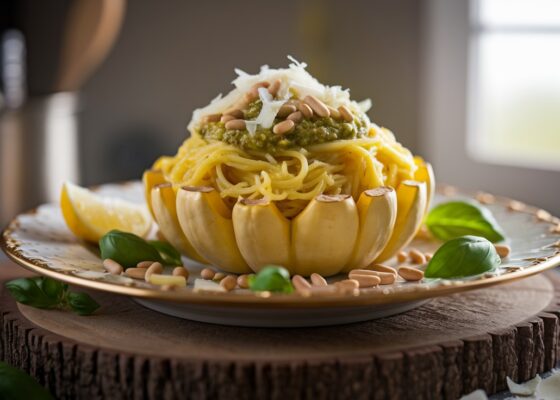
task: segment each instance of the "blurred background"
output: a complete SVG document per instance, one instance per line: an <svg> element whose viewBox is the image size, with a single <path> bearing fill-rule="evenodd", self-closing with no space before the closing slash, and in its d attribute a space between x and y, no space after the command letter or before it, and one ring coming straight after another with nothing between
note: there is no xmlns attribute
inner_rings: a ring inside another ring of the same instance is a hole
<svg viewBox="0 0 560 400"><path fill-rule="evenodd" d="M560 1L554 0L357 0L346 2L331 0L237 1L133 0L0 0L0 221L3 225L17 212L57 198L61 182L68 179L86 185L137 178L160 154L173 154L186 135L186 125L194 108L204 106L218 93L228 93L235 67L254 73L263 63L275 67L288 66L287 54L309 64L308 70L322 82L350 88L353 99L372 98L373 106L369 113L372 120L391 129L403 144L433 163L438 181L513 197L560 214Z"/></svg>

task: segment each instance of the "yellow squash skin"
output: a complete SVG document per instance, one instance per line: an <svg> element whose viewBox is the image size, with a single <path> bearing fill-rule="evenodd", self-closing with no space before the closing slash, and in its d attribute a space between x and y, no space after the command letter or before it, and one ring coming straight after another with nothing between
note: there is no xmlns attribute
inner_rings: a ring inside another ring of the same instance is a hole
<svg viewBox="0 0 560 400"><path fill-rule="evenodd" d="M309 203L306 208L292 221L292 249L294 257L295 273L308 276L314 272L318 272L326 277L339 273L350 260L358 234L359 224L358 210L351 196L347 195L319 195Z"/></svg>
<svg viewBox="0 0 560 400"><path fill-rule="evenodd" d="M427 195L426 194L426 184L422 182L412 181L403 181L397 189L397 216L395 225L391 237L382 252L374 262L381 262L390 258L411 241L421 225L426 208Z"/></svg>
<svg viewBox="0 0 560 400"><path fill-rule="evenodd" d="M145 171L143 175L142 180L144 188L144 193L147 207L151 215L155 220L155 217L152 206L152 202L151 193L153 188L157 185L161 184L166 183L165 178L161 170L157 169L151 169Z"/></svg>
<svg viewBox="0 0 560 400"><path fill-rule="evenodd" d="M253 271L258 272L264 266L268 264L275 264L290 267L292 263L291 250L291 222L284 217L273 202L263 199L261 200L239 200L233 208L232 216L235 235L240 252Z"/></svg>
<svg viewBox="0 0 560 400"><path fill-rule="evenodd" d="M397 197L394 189L387 187L379 187L379 188L367 190L362 193L357 203L360 225L358 237L355 246L352 259L345 267L343 271L347 272L353 269L365 268L373 262L386 246L391 237L395 225L397 212Z"/></svg>
<svg viewBox="0 0 560 400"><path fill-rule="evenodd" d="M230 211L223 202L219 195L213 188L205 187L182 187L177 194L177 216L183 232L196 251L205 259L227 272L236 273L246 273L251 271L238 249L234 232Z"/></svg>
<svg viewBox="0 0 560 400"><path fill-rule="evenodd" d="M164 238L173 246L183 254L196 261L203 263L207 263L196 251L184 234L178 220L176 208L176 195L175 191L170 183L166 183L157 185L153 188L151 193L152 207L154 218L158 225L160 231Z"/></svg>

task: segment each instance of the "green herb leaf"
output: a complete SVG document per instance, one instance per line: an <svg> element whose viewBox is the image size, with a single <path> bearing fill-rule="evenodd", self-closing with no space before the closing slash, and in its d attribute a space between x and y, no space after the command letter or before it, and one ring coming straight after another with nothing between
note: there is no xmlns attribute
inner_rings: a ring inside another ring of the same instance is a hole
<svg viewBox="0 0 560 400"><path fill-rule="evenodd" d="M493 244L485 238L473 236L463 236L449 241L442 245L435 253L429 263L425 272L425 276L429 278L458 278L481 274L495 269L501 262Z"/></svg>
<svg viewBox="0 0 560 400"><path fill-rule="evenodd" d="M40 385L31 377L19 369L13 367L4 362L0 362L0 399L11 400L27 400L31 399L36 400L54 400L54 398L45 388Z"/></svg>
<svg viewBox="0 0 560 400"><path fill-rule="evenodd" d="M268 291L275 292L290 293L294 290L290 280L290 274L284 267L273 265L266 266L254 276L249 278L249 288L253 291Z"/></svg>
<svg viewBox="0 0 560 400"><path fill-rule="evenodd" d="M101 306L87 294L82 292L68 292L66 299L67 303L71 310L78 314L83 316L92 314L94 312Z"/></svg>
<svg viewBox="0 0 560 400"><path fill-rule="evenodd" d="M84 293L68 292L68 285L53 279L45 277L37 277L33 278L21 278L10 281L6 283L6 287L17 302L41 309L51 309L55 308L62 309L70 309L80 315L89 315L99 308L99 304L93 300L90 296Z"/></svg>
<svg viewBox="0 0 560 400"><path fill-rule="evenodd" d="M68 285L54 279L46 277L39 277L37 278L33 278L38 286L45 294L47 296L54 301L61 302L64 297L66 292L68 288Z"/></svg>
<svg viewBox="0 0 560 400"><path fill-rule="evenodd" d="M146 241L139 236L126 232L116 230L112 230L105 235L100 239L99 244L102 259L110 258L119 263L125 268L134 267L141 261L156 261L163 262L157 250Z"/></svg>
<svg viewBox="0 0 560 400"><path fill-rule="evenodd" d="M53 297L49 296L41 287L44 283L43 279L49 279L47 278L20 278L18 279L12 280L6 283L6 287L17 302L38 308L48 309L57 307L60 301L58 297L58 289L53 289L51 283L48 284L48 290L55 294ZM41 285L37 285L39 281Z"/></svg>
<svg viewBox="0 0 560 400"><path fill-rule="evenodd" d="M432 209L428 215L426 221L426 225L431 233L437 238L441 240L448 240L466 235L474 235L483 237L492 242L497 242L505 239L503 232L488 208L471 203L459 201L453 201L441 204Z"/></svg>
<svg viewBox="0 0 560 400"><path fill-rule="evenodd" d="M165 265L172 265L176 266L178 265L182 265L181 255L170 243L162 241L149 241L148 243L157 250L162 260Z"/></svg>

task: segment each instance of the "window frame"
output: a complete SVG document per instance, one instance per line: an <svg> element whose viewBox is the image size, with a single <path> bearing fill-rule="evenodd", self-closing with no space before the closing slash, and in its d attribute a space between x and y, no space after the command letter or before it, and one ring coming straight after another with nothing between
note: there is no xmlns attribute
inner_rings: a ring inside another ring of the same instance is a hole
<svg viewBox="0 0 560 400"><path fill-rule="evenodd" d="M469 1L455 0L428 0L424 5L422 20L422 61L420 89L420 151L434 166L437 181L455 184L462 187L510 196L522 201L542 207L560 216L560 171L544 170L529 166L492 164L486 161L473 159L467 152L467 134L472 126L471 113L471 104L476 98L472 85L473 48L471 25L474 0Z"/></svg>

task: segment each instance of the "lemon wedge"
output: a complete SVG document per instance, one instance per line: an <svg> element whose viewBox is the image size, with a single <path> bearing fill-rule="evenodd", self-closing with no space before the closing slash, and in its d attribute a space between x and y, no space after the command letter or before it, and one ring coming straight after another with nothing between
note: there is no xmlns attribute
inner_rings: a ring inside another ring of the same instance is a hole
<svg viewBox="0 0 560 400"><path fill-rule="evenodd" d="M60 204L63 216L69 229L78 237L91 242L96 242L109 231L115 229L135 234L142 237L147 235L151 226L151 217L145 206L119 199L102 196L85 188L66 182L62 188Z"/></svg>

